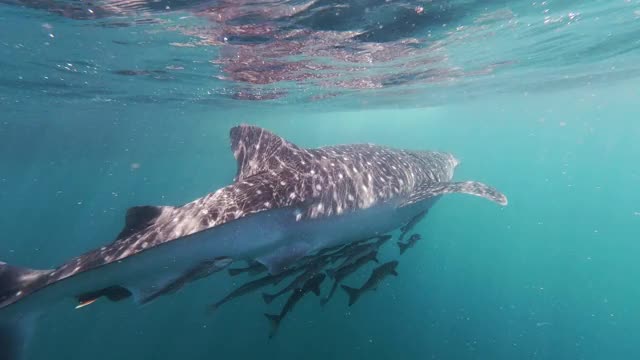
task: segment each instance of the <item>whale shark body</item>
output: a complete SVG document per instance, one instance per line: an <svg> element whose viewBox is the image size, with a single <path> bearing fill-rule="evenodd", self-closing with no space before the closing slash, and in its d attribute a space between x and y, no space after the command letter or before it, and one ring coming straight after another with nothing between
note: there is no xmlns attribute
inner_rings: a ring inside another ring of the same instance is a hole
<svg viewBox="0 0 640 360"><path fill-rule="evenodd" d="M237 261L259 262L265 266L270 274L279 274L322 250L385 234L406 224L430 208L442 194L463 193L480 196L502 205L507 205L507 198L495 189L478 182L451 182L458 161L454 156L445 152L411 151L366 144L330 146L312 149L302 148L264 129L245 124L230 129L231 146L239 167L233 183L214 192L181 206L137 206L127 211L124 227L112 243L74 258L54 269L36 270L0 263L0 359L16 360L24 353L27 336L36 319L52 304L71 299L79 307L88 305L100 298L118 301L131 298L140 304L145 304L163 295L175 292L187 283L210 275Z"/></svg>

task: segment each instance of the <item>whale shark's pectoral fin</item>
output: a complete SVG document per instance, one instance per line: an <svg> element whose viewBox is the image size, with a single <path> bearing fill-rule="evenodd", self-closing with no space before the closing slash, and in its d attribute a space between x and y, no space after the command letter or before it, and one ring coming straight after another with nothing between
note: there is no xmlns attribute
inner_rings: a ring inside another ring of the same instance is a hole
<svg viewBox="0 0 640 360"><path fill-rule="evenodd" d="M279 248L271 253L257 258L256 260L266 267L271 275L275 275L280 273L294 264L299 260L308 254L310 250L310 246L303 242L301 243L296 243Z"/></svg>
<svg viewBox="0 0 640 360"><path fill-rule="evenodd" d="M413 204L426 199L446 194L457 193L461 193L479 196L497 203L504 206L507 205L507 197L497 190L483 183L472 181L467 181L463 182L449 182L425 184L417 186L415 192L411 194L406 200L399 205L402 207Z"/></svg>

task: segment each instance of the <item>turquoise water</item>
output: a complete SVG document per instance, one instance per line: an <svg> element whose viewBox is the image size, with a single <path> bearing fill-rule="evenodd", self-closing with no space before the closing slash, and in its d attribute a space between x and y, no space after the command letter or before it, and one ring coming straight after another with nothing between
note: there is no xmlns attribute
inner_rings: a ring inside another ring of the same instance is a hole
<svg viewBox="0 0 640 360"><path fill-rule="evenodd" d="M45 269L112 240L121 228L126 208L136 205L179 205L231 183L236 170L228 139L229 128L241 122L260 125L303 147L368 142L404 148L450 151L462 160L454 179L484 181L507 194L510 204L503 208L478 198L456 195L443 198L416 229L424 238L400 258L399 277L391 279L350 308L342 291L322 310L316 297L306 297L284 321L277 336L269 341L265 312L278 312L285 298L267 307L257 293L241 298L208 315L205 308L248 279L215 275L141 308L129 301L110 303L105 301L76 311L71 303L58 304L40 320L29 348L29 359L202 359L209 358L350 359L631 359L640 356L637 340L640 288L637 282L640 220L638 121L638 16L639 2L594 3L550 2L554 19L564 16L561 25L546 22L544 7L517 2L494 6L512 10L518 23L534 24L510 29L515 17L501 17L484 30L496 36L464 43L447 42L447 60L464 70L505 60L518 64L486 75L449 74L444 82L388 84L380 88L345 88L334 82L327 88L303 78L292 86L290 79L266 84L215 78L234 75L208 61L225 55L219 46L188 47L166 46L171 42L194 41L169 30L189 9L155 15L171 23L102 27L97 24L150 17L136 13L93 19L74 19L29 6L1 5L0 136L0 260ZM363 71L396 78L421 75L397 73L397 63L407 64L425 54L411 54ZM246 87L287 95L261 101L243 100L232 94ZM120 75L113 71L159 69L177 63L190 66L181 71ZM469 27L488 10L466 7L457 21ZM369 272L357 273L344 282L350 285L363 284ZM388 260L398 254L394 244L387 244L382 257ZM311 100L311 94L339 94L323 100ZM581 14L570 24L569 10Z"/></svg>

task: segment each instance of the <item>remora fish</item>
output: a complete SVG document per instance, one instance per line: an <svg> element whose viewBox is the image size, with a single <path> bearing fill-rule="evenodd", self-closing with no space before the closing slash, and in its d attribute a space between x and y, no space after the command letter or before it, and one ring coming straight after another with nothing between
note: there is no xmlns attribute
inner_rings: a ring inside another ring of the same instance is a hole
<svg viewBox="0 0 640 360"><path fill-rule="evenodd" d="M278 297L283 294L300 287L307 281L312 278L319 273L326 264L328 259L324 257L321 257L316 259L307 267L303 273L298 276L288 285L284 288L274 294L263 293L262 296L265 303L269 304Z"/></svg>
<svg viewBox="0 0 640 360"><path fill-rule="evenodd" d="M87 294L100 295L112 300L121 300L131 296L140 303L163 289L175 289L184 283L184 276L216 259L255 260L265 265L271 274L277 274L303 257L326 248L368 238L393 231L429 208L444 194L465 193L483 197L502 205L507 205L507 198L495 189L478 182L451 182L458 161L450 153L402 150L372 145L344 145L307 149L295 145L259 127L243 125L231 129L231 146L239 167L233 183L201 198L180 206L139 206L128 209L124 228L112 243L79 256L52 270L36 270L0 263L0 360L15 360L23 351L28 327L53 304L68 299L84 302L92 300Z"/></svg>
<svg viewBox="0 0 640 360"><path fill-rule="evenodd" d="M337 262L336 261L349 255L353 250L369 240L371 239L365 239L350 243L350 244L339 247L338 249L333 251L327 252L328 261L331 263Z"/></svg>
<svg viewBox="0 0 640 360"><path fill-rule="evenodd" d="M287 277L304 270L304 267L294 267L274 275L267 275L244 284L234 290L222 299L214 304L210 305L210 311L216 310L223 304L241 296L246 295L256 290L269 285L277 285L281 281Z"/></svg>
<svg viewBox="0 0 640 360"><path fill-rule="evenodd" d="M177 278L175 280L156 290L146 297L139 300L139 304L144 304L155 300L157 297L176 292L188 283L208 276L225 268L232 262L231 258L223 257L209 262L204 262L199 266L189 271ZM82 299L78 298L80 303L76 308L82 307L91 304L101 296L97 295L89 296L87 301L82 301Z"/></svg>
<svg viewBox="0 0 640 360"><path fill-rule="evenodd" d="M400 228L401 233L398 240L401 242L403 240L407 233L411 231L428 213L428 209L418 214L407 222L407 224L406 224Z"/></svg>
<svg viewBox="0 0 640 360"><path fill-rule="evenodd" d="M349 296L349 306L352 306L359 298L364 292L371 290L375 290L377 286L385 277L389 275L398 276L398 274L395 270L398 264L398 261L390 261L374 269L372 273L366 283L359 288L353 288L345 285L341 285L341 286Z"/></svg>
<svg viewBox="0 0 640 360"><path fill-rule="evenodd" d="M250 275L256 275L261 273L267 270L261 263L257 262L251 262L244 268L236 268L228 269L228 272L230 276L235 276L243 273L247 273Z"/></svg>
<svg viewBox="0 0 640 360"><path fill-rule="evenodd" d="M422 235L418 234L414 234L412 235L411 235L407 242L407 243L398 242L397 244L400 250L400 254L402 255L406 250L414 246L416 242L420 240Z"/></svg>
<svg viewBox="0 0 640 360"><path fill-rule="evenodd" d="M321 305L325 305L332 297L340 282L366 264L371 261L378 262L377 256L377 252L378 251L374 250L362 256L355 261L347 265L340 267L336 270L331 269L326 272L330 277L334 279L334 283L330 291L329 295L321 300Z"/></svg>
<svg viewBox="0 0 640 360"><path fill-rule="evenodd" d="M390 235L381 236L377 241L371 243L363 244L353 248L345 254L346 258L338 267L343 267L347 266L351 264L355 261L363 254L368 253L372 251L376 251L387 241L392 238Z"/></svg>
<svg viewBox="0 0 640 360"><path fill-rule="evenodd" d="M306 281L302 287L294 289L293 293L290 296L284 306L279 315L265 314L270 323L271 327L269 338L272 338L275 334L282 320L288 312L290 312L300 299L310 292L313 292L316 296L320 296L320 286L326 276L324 273L318 273Z"/></svg>

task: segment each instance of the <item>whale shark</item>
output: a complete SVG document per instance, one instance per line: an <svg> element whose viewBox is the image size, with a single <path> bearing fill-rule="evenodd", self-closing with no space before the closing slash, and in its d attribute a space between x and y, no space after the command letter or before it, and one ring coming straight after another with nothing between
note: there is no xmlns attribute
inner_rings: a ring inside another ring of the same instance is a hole
<svg viewBox="0 0 640 360"><path fill-rule="evenodd" d="M24 356L29 337L38 318L54 304L66 301L81 308L103 299L114 301L132 299L139 304L146 304L163 295L174 293L190 282L212 275L239 261L261 263L271 275L279 274L327 248L337 247L388 233L413 222L427 211L442 195L456 193L475 195L502 205L508 204L506 196L492 187L476 181L453 182L452 177L459 162L451 153L399 149L371 144L334 145L317 148L301 147L265 129L249 125L239 125L230 129L231 148L237 163L237 171L231 184L180 206L137 206L127 209L123 228L113 241L50 269L35 269L0 263L0 359L15 360Z"/></svg>

